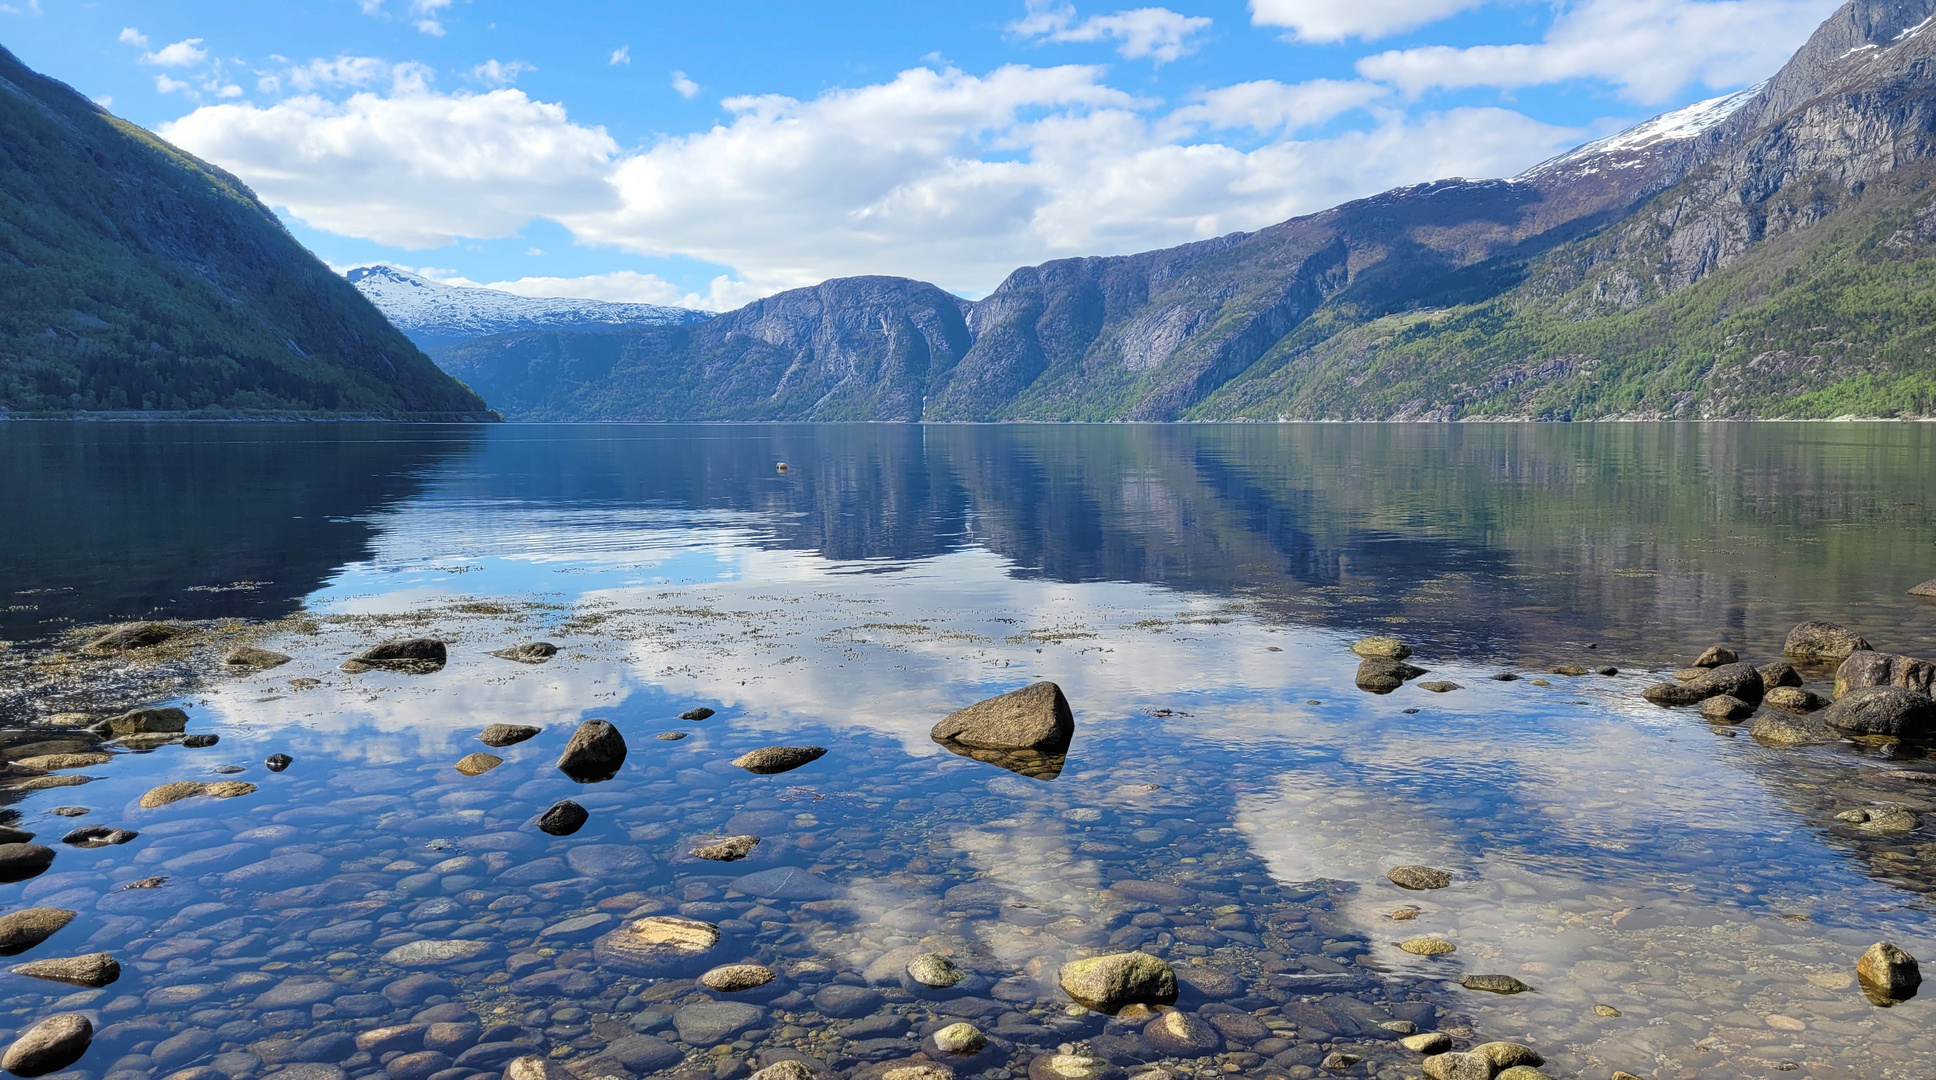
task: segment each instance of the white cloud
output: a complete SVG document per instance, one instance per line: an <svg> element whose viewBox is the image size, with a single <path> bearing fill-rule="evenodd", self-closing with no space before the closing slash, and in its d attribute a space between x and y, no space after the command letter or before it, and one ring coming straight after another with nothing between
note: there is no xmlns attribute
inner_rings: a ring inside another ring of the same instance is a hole
<svg viewBox="0 0 1936 1080"><path fill-rule="evenodd" d="M670 86L684 98L689 100L695 97L701 90L701 86L691 79L682 71L673 71Z"/></svg>
<svg viewBox="0 0 1936 1080"><path fill-rule="evenodd" d="M219 98L230 99L243 96L244 92L240 85L230 84L221 84L213 87L213 91Z"/></svg>
<svg viewBox="0 0 1936 1080"><path fill-rule="evenodd" d="M9 14L40 16L42 12L39 0L30 0L24 8L10 4L0 3L0 11Z"/></svg>
<svg viewBox="0 0 1936 1080"><path fill-rule="evenodd" d="M203 38L190 38L166 46L159 50L145 53L140 58L141 63L169 67L182 67L198 65L207 60L209 55L206 49L202 48Z"/></svg>
<svg viewBox="0 0 1936 1080"><path fill-rule="evenodd" d="M92 99L95 104L104 109L111 108L115 98L111 95L101 95Z"/></svg>
<svg viewBox="0 0 1936 1080"><path fill-rule="evenodd" d="M1259 80L1196 93L1196 102L1178 109L1170 115L1174 122L1220 130L1246 128L1266 135L1281 131L1294 131L1328 121L1344 113L1368 105L1391 94L1387 87L1360 81L1317 79L1291 86L1272 80Z"/></svg>
<svg viewBox="0 0 1936 1080"><path fill-rule="evenodd" d="M414 16L413 24L417 30L428 35L440 37L445 36L446 30L437 13L451 5L453 0L409 0L404 9ZM387 20L390 16L385 6L385 0L359 0L359 7L364 14Z"/></svg>
<svg viewBox="0 0 1936 1080"><path fill-rule="evenodd" d="M121 43L130 45L146 50L150 45L150 39L133 27L124 27L120 32L117 39Z"/></svg>
<svg viewBox="0 0 1936 1080"><path fill-rule="evenodd" d="M1318 43L1337 43L1351 38L1372 39L1414 29L1484 4L1488 0L1249 0L1253 25L1285 28L1297 40Z"/></svg>
<svg viewBox="0 0 1936 1080"><path fill-rule="evenodd" d="M423 90L423 76L410 65L396 65L390 97L363 91L338 104L310 94L265 107L237 104L206 106L159 128L161 136L246 178L268 203L285 207L311 227L413 249L441 246L457 239L506 236L539 214L583 213L611 206L614 197L607 181L618 146L604 130L572 124L561 106L533 101L514 88L473 95L440 95Z"/></svg>
<svg viewBox="0 0 1936 1080"><path fill-rule="evenodd" d="M1434 88L1523 87L1586 78L1612 83L1633 100L1651 104L1666 103L1691 83L1722 90L1752 82L1774 72L1838 4L1836 0L1585 0L1559 13L1541 43L1493 45L1461 48L1439 45L1381 53L1358 61L1357 69L1364 77L1389 83L1412 95Z"/></svg>
<svg viewBox="0 0 1936 1080"><path fill-rule="evenodd" d="M666 305L714 311L730 310L789 286L792 282L776 282L763 285L722 275L713 278L704 294L685 290L653 274L630 271L576 277L532 277L484 283L484 287L530 297L558 297ZM450 281L453 285L470 282Z"/></svg>
<svg viewBox="0 0 1936 1080"><path fill-rule="evenodd" d="M1021 37L1059 43L1116 40L1119 54L1129 59L1151 58L1158 65L1172 61L1197 50L1196 36L1212 25L1210 18L1184 15L1162 7L1143 8L1080 19L1073 4L1055 5L1052 0L1029 0L1027 15L1009 25L1010 32Z"/></svg>
<svg viewBox="0 0 1936 1080"><path fill-rule="evenodd" d="M536 69L533 65L520 61L502 63L495 59L490 59L472 69L472 77L478 82L494 86L507 86L515 82L522 73Z"/></svg>
<svg viewBox="0 0 1936 1080"><path fill-rule="evenodd" d="M631 61L628 44L613 51L608 62L608 66L629 65Z"/></svg>
<svg viewBox="0 0 1936 1080"><path fill-rule="evenodd" d="M190 84L184 81L175 80L164 74L158 73L155 77L155 84L157 92L164 94L190 90Z"/></svg>

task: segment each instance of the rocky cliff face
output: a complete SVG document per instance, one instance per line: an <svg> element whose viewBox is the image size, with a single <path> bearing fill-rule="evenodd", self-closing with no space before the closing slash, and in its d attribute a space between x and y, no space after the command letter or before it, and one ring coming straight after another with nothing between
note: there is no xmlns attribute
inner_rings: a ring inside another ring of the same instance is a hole
<svg viewBox="0 0 1936 1080"><path fill-rule="evenodd" d="M572 392L601 398L616 417L638 398L617 385L650 369L663 379L694 377L692 394L653 398L653 415L960 420L1381 419L1936 413L1936 365L1921 347L1916 289L1936 216L1917 193L1936 127L1936 0L1858 0L1846 5L1763 87L1675 112L1505 180L1450 180L1393 191L1258 231L1132 256L1062 260L1016 271L982 302L962 305L964 333L925 286L873 284L849 297L846 282L779 296L718 320L725 326L759 325L759 333L718 331L699 354L665 336L631 335L605 389ZM514 344L477 342L471 364Z"/></svg>
<svg viewBox="0 0 1936 1080"><path fill-rule="evenodd" d="M440 371L343 280L302 247L240 181L102 110L65 85L37 74L0 48L0 287L0 412L247 410L456 418L482 416L484 403Z"/></svg>

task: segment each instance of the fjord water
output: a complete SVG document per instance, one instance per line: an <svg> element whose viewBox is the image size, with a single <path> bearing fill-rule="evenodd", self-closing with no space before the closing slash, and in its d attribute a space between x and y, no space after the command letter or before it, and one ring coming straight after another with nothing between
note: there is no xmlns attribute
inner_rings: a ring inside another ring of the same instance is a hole
<svg viewBox="0 0 1936 1080"><path fill-rule="evenodd" d="M111 951L125 974L98 992L4 975L9 1030L59 1011L87 1012L99 1034L74 1073L123 1080L209 1066L194 1079L479 1076L535 1051L589 1078L677 1071L725 1077L793 1052L843 1073L915 1052L923 1028L962 1015L1002 1042L955 1071L1002 1075L1061 1045L1157 1061L1131 1024L1069 1007L1054 967L1082 953L1140 946L1186 975L1183 1009L1254 1015L1266 1030L1227 1020L1218 1057L1167 1062L1177 1072L1312 1076L1330 1052L1363 1056L1353 1075L1417 1075L1387 1022L1534 1045L1562 1076L1921 1076L1936 1066L1927 1001L1873 1006L1854 983L1854 959L1874 940L1936 958L1929 830L1871 836L1833 815L1887 804L1936 814L1914 746L1763 748L1738 727L1647 706L1639 690L1718 642L1765 664L1798 620L1832 618L1892 652L1936 655L1936 605L1905 592L1936 573L1936 433L1915 425L1274 426L619 426L0 424L9 512L0 522L9 760L92 739L45 725L49 715L179 703L215 747L114 751L84 785L8 792L19 825L48 842L83 823L138 830L127 845L61 851L46 874L0 888L0 903L76 910L75 921L22 959ZM1059 777L1028 779L942 750L926 734L947 711L1045 677L1069 693L1078 733ZM711 962L760 961L783 972L765 992L736 996L603 967L590 944L635 911L682 913L722 926ZM69 673L74 629L137 617L195 620L214 643L242 635L295 661L252 677L221 673L218 647ZM1357 691L1350 642L1372 632L1399 636L1453 693ZM573 726L592 716L617 724L631 751L617 778L581 786L552 767ZM341 659L374 641L420 634L449 642L451 662L436 674L341 673ZM977 976L948 997L897 980L907 957L945 951ZM479 776L453 768L493 721L545 728ZM170 780L254 782L252 795L141 809L141 793ZM736 755L771 744L826 746L826 757L777 777L732 768ZM417 969L389 950L418 940L482 942L484 952ZM356 1034L417 1019L455 1022L402 1047L358 1049ZM548 837L531 820L563 797L592 811L580 833ZM1413 862L1452 871L1450 889L1406 893L1383 872ZM736 832L763 837L742 863L700 862L689 849ZM1467 974L1511 974L1535 990L1505 997L1459 987ZM563 649L532 668L488 654L536 638ZM1420 958L1395 944L1442 936L1457 952ZM1560 663L1619 667L1619 676L1543 674Z"/></svg>

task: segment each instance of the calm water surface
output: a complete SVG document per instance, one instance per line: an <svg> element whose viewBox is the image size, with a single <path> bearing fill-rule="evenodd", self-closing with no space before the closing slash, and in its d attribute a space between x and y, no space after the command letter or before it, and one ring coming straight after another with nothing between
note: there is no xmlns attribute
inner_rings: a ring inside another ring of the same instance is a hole
<svg viewBox="0 0 1936 1080"><path fill-rule="evenodd" d="M1853 982L1855 956L1881 938L1935 959L1936 836L1864 834L1833 815L1893 805L1936 816L1936 790L1899 774L1936 768L1913 746L1768 749L1734 728L1646 705L1638 691L1717 642L1768 663L1795 621L1834 618L1891 652L1936 655L1936 605L1905 593L1936 574L1936 430L1909 425L1132 427L132 425L0 424L0 630L6 758L106 750L106 763L5 782L15 823L60 852L45 874L0 887L0 905L66 908L78 917L18 961L110 951L124 974L100 991L0 974L0 1028L79 1010L98 1031L74 1078L494 1078L512 1056L545 1053L582 1080L662 1074L728 1080L788 1056L864 1078L919 1051L925 1031L967 1017L994 1039L988 1052L947 1062L958 1076L1012 1077L1060 1047L1179 1074L1310 1077L1334 1051L1362 1058L1345 1075L1418 1076L1394 1027L1532 1044L1556 1077L1929 1077L1936 1069L1928 1001L1872 1006ZM1183 1007L1223 1030L1210 1055L1177 1059L1147 1044L1137 1023L1072 1007L1053 979L1064 960L1129 947L1164 955L1185 979ZM1078 734L1059 777L1035 780L946 752L927 730L951 710L1046 677L1072 699ZM683 914L720 925L722 942L690 971L647 976L606 965L594 943L634 914ZM1451 693L1357 691L1350 642L1371 632L1400 636ZM73 727L139 704L179 704L215 746L100 742ZM552 766L577 723L598 716L618 726L631 752L614 780L578 785ZM114 664L80 658L84 629L155 617L193 626L186 639ZM376 641L422 634L448 641L451 661L436 674L342 673L343 658ZM481 776L454 768L493 721L543 727ZM744 959L782 972L759 992L717 995L681 976ZM142 809L141 794L166 781L253 782L252 794ZM768 777L732 767L736 755L772 744L827 747L816 763ZM939 996L900 977L909 957L948 952L972 977ZM221 653L244 639L295 659L256 676L223 673ZM1450 889L1406 893L1383 874L1410 862L1451 870ZM592 812L576 835L548 837L532 819L563 797ZM691 848L742 832L763 840L741 863L699 861ZM83 824L138 830L130 843L84 850L57 840ZM541 638L563 650L543 667L498 660L490 651ZM1508 997L1460 988L1467 974L1510 974L1536 989ZM1421 935L1458 947L1431 959L1396 947ZM1542 674L1563 663L1619 667L1614 677Z"/></svg>

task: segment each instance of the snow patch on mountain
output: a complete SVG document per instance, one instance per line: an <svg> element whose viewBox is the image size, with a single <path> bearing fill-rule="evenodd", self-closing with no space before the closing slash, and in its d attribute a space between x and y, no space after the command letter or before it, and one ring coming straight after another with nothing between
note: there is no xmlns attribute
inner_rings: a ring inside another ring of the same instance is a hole
<svg viewBox="0 0 1936 1080"><path fill-rule="evenodd" d="M1758 84L1738 92L1702 101L1656 117L1611 136L1589 143L1540 164L1513 179L1524 181L1577 165L1593 162L1589 172L1602 168L1630 168L1641 164L1642 152L1664 143L1691 139L1723 123L1759 94L1764 84Z"/></svg>
<svg viewBox="0 0 1936 1080"><path fill-rule="evenodd" d="M346 278L400 330L423 348L494 334L544 329L594 329L606 327L697 324L713 317L712 313L658 305L570 298L528 297L487 288L447 285L389 266L375 265L350 269Z"/></svg>

